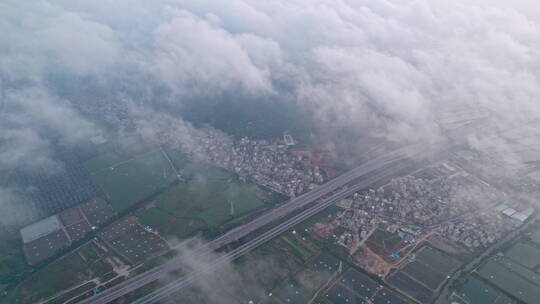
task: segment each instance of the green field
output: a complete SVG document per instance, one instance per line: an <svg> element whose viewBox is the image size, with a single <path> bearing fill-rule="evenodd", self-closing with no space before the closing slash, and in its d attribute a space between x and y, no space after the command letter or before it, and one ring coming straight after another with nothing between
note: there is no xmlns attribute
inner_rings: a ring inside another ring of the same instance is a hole
<svg viewBox="0 0 540 304"><path fill-rule="evenodd" d="M92 178L104 191L108 196L113 208L118 212L122 211L172 183L176 177L176 173L168 161L163 154L161 150L155 150L130 159L122 160L118 155L110 153L96 157L85 162L84 165L90 173Z"/></svg>
<svg viewBox="0 0 540 304"><path fill-rule="evenodd" d="M84 162L83 166L91 173L94 173L101 170L105 169L114 165L122 162L123 161L121 157L114 153L105 153L107 154L100 155Z"/></svg>
<svg viewBox="0 0 540 304"><path fill-rule="evenodd" d="M460 296L466 300L470 304L490 304L494 303L498 296L500 292L495 288L488 284L474 277L470 277L462 288L459 292Z"/></svg>
<svg viewBox="0 0 540 304"><path fill-rule="evenodd" d="M139 219L143 224L155 227L163 234L182 238L187 237L204 228L216 228L232 219L244 215L272 200L272 194L255 185L237 182L234 175L222 169L197 163L187 163L182 158L169 153L173 162L178 166L183 165L181 173L186 182L178 184L157 196L153 207L145 210L139 214Z"/></svg>
<svg viewBox="0 0 540 304"><path fill-rule="evenodd" d="M256 186L237 183L233 181L233 176L227 172L221 169L209 167L201 167L189 182L180 184L163 193L157 197L157 208L177 218L192 218L201 220L212 227L216 227L237 216L243 214L264 204L261 198L256 195L255 190ZM234 213L231 213L231 204L233 205Z"/></svg>
<svg viewBox="0 0 540 304"><path fill-rule="evenodd" d="M511 269L511 271L527 279L531 282L539 286L540 286L540 275L532 270L527 268L520 264L514 261L507 258L502 258L497 261L508 269Z"/></svg>
<svg viewBox="0 0 540 304"><path fill-rule="evenodd" d="M532 269L536 266L540 264L540 249L527 244L521 243L517 243L510 249L506 252L506 256L515 261L523 265L528 268Z"/></svg>
<svg viewBox="0 0 540 304"><path fill-rule="evenodd" d="M92 243L90 243L82 247L78 251L68 255L34 274L18 286L13 295L10 296L7 303L34 303L54 295L64 290L75 287L85 281L96 277L100 277L112 271L112 267L100 259L107 254Z"/></svg>
<svg viewBox="0 0 540 304"><path fill-rule="evenodd" d="M417 255L416 259L420 261L425 264L430 265L438 270L439 272L447 275L453 272L454 269L459 266L460 263L446 255L442 253L437 250L430 247L424 247Z"/></svg>
<svg viewBox="0 0 540 304"><path fill-rule="evenodd" d="M527 303L537 303L537 300L540 299L540 286L536 285L520 276L504 266L495 259L487 262L478 272L480 276L492 283L509 294Z"/></svg>

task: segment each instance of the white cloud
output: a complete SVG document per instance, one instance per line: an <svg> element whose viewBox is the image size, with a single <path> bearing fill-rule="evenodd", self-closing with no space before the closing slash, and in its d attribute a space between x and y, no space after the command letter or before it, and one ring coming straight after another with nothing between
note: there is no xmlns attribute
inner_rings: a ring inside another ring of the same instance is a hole
<svg viewBox="0 0 540 304"><path fill-rule="evenodd" d="M43 1L38 2L8 1L0 4L0 65L4 91L43 85L51 74L62 74L68 79L82 75L98 79L111 94L124 94L125 85L150 93L154 86L166 86L173 94L166 102L181 104L183 97L204 101L207 97L218 98L225 93L239 94L256 103L259 97L290 97L316 116L326 129L354 128L394 141L434 141L442 135L437 122L440 111L455 105L488 111L501 122L526 121L540 116L540 108L537 101L540 94L540 25L532 10L539 5L505 1L395 0L370 1L362 0L271 1L238 0L188 1L182 0L93 2ZM73 129L74 125L88 125L76 115L63 112L74 120L57 123L53 111L45 111L43 116L54 129ZM51 103L50 109L69 107L69 103ZM291 91L283 92L275 83L286 83ZM29 99L20 104L29 111L40 108L28 106ZM15 88L10 87L15 80L24 82ZM135 101L141 96L128 96Z"/></svg>

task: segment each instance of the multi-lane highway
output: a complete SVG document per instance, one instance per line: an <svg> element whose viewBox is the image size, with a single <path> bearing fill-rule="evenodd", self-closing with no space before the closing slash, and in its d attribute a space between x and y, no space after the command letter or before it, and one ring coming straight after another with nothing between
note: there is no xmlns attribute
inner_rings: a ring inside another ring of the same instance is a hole
<svg viewBox="0 0 540 304"><path fill-rule="evenodd" d="M358 180L355 185L336 193L265 232L225 255L211 262L206 269L211 269L236 258L259 246L279 234L322 210L332 204L352 194L357 191L371 187L394 176L399 175L402 171L412 167L410 162L406 160L407 154L402 150L398 150L376 158L304 194L293 199L246 224L234 229L215 239L195 250L195 254L202 253L216 249L235 241L271 223L283 218L313 202L332 193L353 181ZM84 304L91 303L96 303L100 304L107 303L139 288L166 276L169 272L178 268L179 260L173 259L168 262L127 280L96 295L79 302ZM171 294L176 290L188 285L202 273L197 271L175 280L162 288L140 299L134 303L153 303Z"/></svg>

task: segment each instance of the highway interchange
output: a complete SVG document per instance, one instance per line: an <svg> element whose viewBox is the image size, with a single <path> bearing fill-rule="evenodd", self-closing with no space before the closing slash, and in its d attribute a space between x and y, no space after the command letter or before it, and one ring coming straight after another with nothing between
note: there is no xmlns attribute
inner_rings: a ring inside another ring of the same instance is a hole
<svg viewBox="0 0 540 304"><path fill-rule="evenodd" d="M257 230L285 217L315 201L320 200L319 202L252 239L240 246L208 263L207 267L189 273L170 282L166 285L133 302L137 304L146 303L154 303L169 296L180 289L187 286L203 274L223 264L234 260L321 211L331 205L359 191L376 186L396 176L412 172L416 167L408 158L406 151L398 150L373 159L354 169L302 195L292 199L288 202L267 212L261 216L246 224L234 229L196 249L193 254L202 254L222 247L238 240ZM137 289L164 277L174 270L178 270L179 258L174 258L163 264L129 279L102 292L80 302L81 304L94 303L101 304L108 303ZM343 187L354 181L358 181L347 188ZM319 199L331 195L323 200Z"/></svg>

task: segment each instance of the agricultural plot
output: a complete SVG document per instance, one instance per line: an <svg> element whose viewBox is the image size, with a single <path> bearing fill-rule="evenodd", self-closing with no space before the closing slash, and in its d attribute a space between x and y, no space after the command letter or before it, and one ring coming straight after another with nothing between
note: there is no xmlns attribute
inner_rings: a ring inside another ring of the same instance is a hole
<svg viewBox="0 0 540 304"><path fill-rule="evenodd" d="M449 256L431 247L425 246L417 253L414 261L409 263L388 278L387 282L406 294L422 302L426 302L430 300L434 294L453 272L462 264Z"/></svg>
<svg viewBox="0 0 540 304"><path fill-rule="evenodd" d="M460 297L467 301L470 304L491 304L495 302L500 293L497 289L486 283L474 277L470 277L465 284L460 290L459 293Z"/></svg>
<svg viewBox="0 0 540 304"><path fill-rule="evenodd" d="M499 258L498 262L515 273L530 281L535 284L540 286L540 275L532 270L525 267L520 264L519 264L514 261L507 258Z"/></svg>
<svg viewBox="0 0 540 304"><path fill-rule="evenodd" d="M524 277L520 272L527 269L522 269L517 272L519 270L515 266L516 264L507 264L508 260L504 260L500 261L500 258L496 258L489 261L481 267L478 273L481 277L492 283L500 289L522 301L528 303L537 303L537 300L540 299L540 285L539 285L526 276ZM531 271L531 275L538 276Z"/></svg>
<svg viewBox="0 0 540 304"><path fill-rule="evenodd" d="M107 222L111 218L115 215L115 213L111 205L104 200L100 198L96 198L85 202L80 205L80 209L84 214L88 221L91 226L99 226Z"/></svg>
<svg viewBox="0 0 540 304"><path fill-rule="evenodd" d="M331 303L336 304L367 304L369 303L360 297L353 291L340 284L335 284L322 296Z"/></svg>
<svg viewBox="0 0 540 304"><path fill-rule="evenodd" d="M460 289L458 293L461 300L468 304L515 304L516 302L500 291L494 287L475 277L471 276L467 281L464 286Z"/></svg>
<svg viewBox="0 0 540 304"><path fill-rule="evenodd" d="M401 272L397 272L389 277L387 281L389 284L402 292L415 299L422 303L428 303L432 299L434 294L431 290L417 282Z"/></svg>
<svg viewBox="0 0 540 304"><path fill-rule="evenodd" d="M157 235L143 229L134 217L126 217L108 226L100 233L100 237L121 256L123 257L131 263L136 264L165 251L169 249L167 243Z"/></svg>
<svg viewBox="0 0 540 304"><path fill-rule="evenodd" d="M49 265L34 274L29 278L21 283L10 297L7 303L35 303L54 296L59 296L61 292L76 287L96 278L101 278L113 271L112 266L105 260L109 255L91 242L76 251Z"/></svg>
<svg viewBox="0 0 540 304"><path fill-rule="evenodd" d="M60 250L66 247L71 243L63 230L59 230L55 232L42 237L27 243L23 244L23 248L25 255L28 264L33 265L37 264L42 261L53 256Z"/></svg>
<svg viewBox="0 0 540 304"><path fill-rule="evenodd" d="M528 268L534 268L540 264L540 249L527 244L521 243L517 243L505 253L507 257L519 263Z"/></svg>
<svg viewBox="0 0 540 304"><path fill-rule="evenodd" d="M432 290L435 290L445 281L446 277L445 275L438 272L422 263L418 261L414 261L406 265L402 270L406 274L410 277L413 278L422 283Z"/></svg>
<svg viewBox="0 0 540 304"><path fill-rule="evenodd" d="M379 290L372 300L373 304L409 304L409 302L405 300L400 296L394 292L386 288L382 288L384 289Z"/></svg>
<svg viewBox="0 0 540 304"><path fill-rule="evenodd" d="M124 160L116 163L112 163L118 160L118 156L108 155L89 160L84 163L85 167L88 169L93 180L102 188L109 198L113 207L117 212L124 210L170 184L177 178L175 171L161 150L155 150L130 159Z"/></svg>
<svg viewBox="0 0 540 304"><path fill-rule="evenodd" d="M276 296L282 303L301 304L308 303L312 295L311 292L301 285L293 281L290 281L286 283L284 287L277 292Z"/></svg>
<svg viewBox="0 0 540 304"><path fill-rule="evenodd" d="M307 265L308 268L313 270L317 272L325 272L331 274L332 274L339 270L340 264L340 260L331 255L326 253L322 253L315 258L310 261Z"/></svg>
<svg viewBox="0 0 540 304"><path fill-rule="evenodd" d="M389 304L405 304L409 303L396 293L381 285L366 275L353 269L349 269L335 283L331 288L317 299L316 303L331 303L335 304L362 303Z"/></svg>
<svg viewBox="0 0 540 304"><path fill-rule="evenodd" d="M29 223L62 211L76 204L101 194L101 190L92 180L85 169L74 159L61 159L64 161L62 167L52 169L48 167L34 169L31 174L28 172L15 170L2 185L14 190L21 199L19 203L24 204L23 211L11 213L13 219L20 223Z"/></svg>
<svg viewBox="0 0 540 304"><path fill-rule="evenodd" d="M368 239L365 244L375 253L383 258L388 261L393 261L394 259L392 256L393 253L398 252L402 249L408 245L395 233L391 233L383 230L377 229Z"/></svg>
<svg viewBox="0 0 540 304"><path fill-rule="evenodd" d="M69 236L72 241L75 241L83 239L87 234L88 233L92 231L92 229L90 225L85 221L81 221L81 222L65 227L66 232Z"/></svg>
<svg viewBox="0 0 540 304"><path fill-rule="evenodd" d="M93 231L92 226L97 226L104 222L114 215L114 212L109 204L102 199L96 198L65 210L57 215L59 222L59 229L30 242L23 244L23 250L28 263L34 265L42 261L55 255L58 251L67 247L74 241L82 240L89 232Z"/></svg>
<svg viewBox="0 0 540 304"><path fill-rule="evenodd" d="M225 178L223 170L216 169L212 171L207 170L200 172L197 178L193 179L187 184L180 184L159 196L157 199L157 207L167 213L179 218L193 218L202 220L211 227L215 227L222 224L236 216L241 215L264 204L247 185L240 184L232 182L233 177L230 175Z"/></svg>
<svg viewBox="0 0 540 304"><path fill-rule="evenodd" d="M382 286L367 276L353 269L350 269L341 277L340 282L343 285L354 291L364 298L371 298Z"/></svg>
<svg viewBox="0 0 540 304"><path fill-rule="evenodd" d="M142 223L156 228L162 234L183 239L204 228L216 228L230 220L243 215L264 205L271 194L255 185L240 183L235 180L233 175L226 171L218 168L196 164L191 164L182 169L182 176L188 181L179 184L158 195L154 207L144 210L138 215ZM291 242L290 246L295 246L295 242Z"/></svg>
<svg viewBox="0 0 540 304"><path fill-rule="evenodd" d="M449 274L455 271L459 267L461 263L452 258L445 254L437 250L430 247L426 246L417 254L416 260L420 261L425 264L433 268L437 268L440 272L445 274Z"/></svg>

